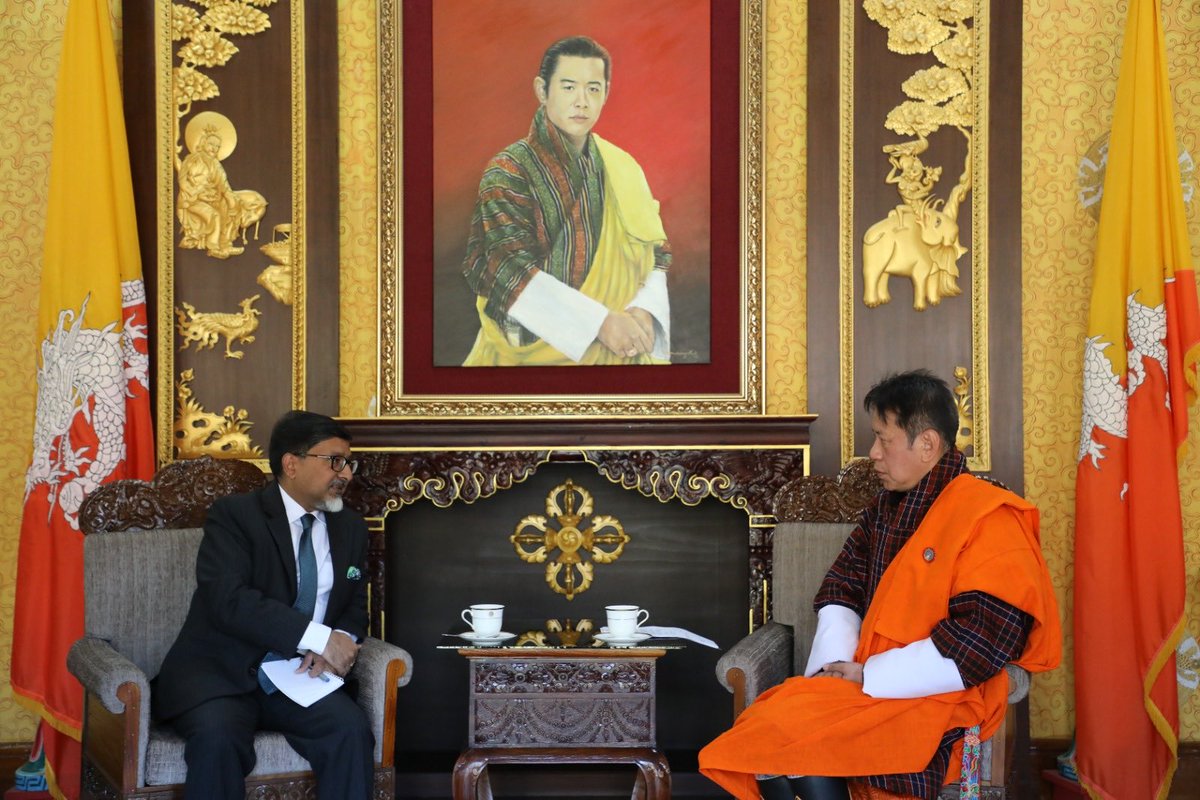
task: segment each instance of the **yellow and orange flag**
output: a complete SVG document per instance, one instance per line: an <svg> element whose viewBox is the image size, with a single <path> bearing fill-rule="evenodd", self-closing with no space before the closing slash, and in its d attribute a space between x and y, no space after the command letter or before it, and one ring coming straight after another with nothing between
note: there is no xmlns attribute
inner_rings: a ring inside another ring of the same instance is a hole
<svg viewBox="0 0 1200 800"><path fill-rule="evenodd" d="M1087 337L1084 343L1082 425L1077 475L1074 595L1076 742L1076 765L1080 781L1093 799L1166 798L1176 766L1179 725L1175 652L1184 634L1185 574L1177 458L1187 436L1188 408L1195 398L1197 359L1200 354L1200 317L1185 216L1159 0L1130 0L1104 184Z"/></svg>
<svg viewBox="0 0 1200 800"><path fill-rule="evenodd" d="M78 796L83 690L66 669L66 652L83 631L82 535L77 527L80 501L96 486L120 478L149 478L153 472L153 439L148 390L147 320L128 153L107 0L71 0L68 9L57 88L39 314L40 349L37 370L38 389L32 459L26 478L15 605L11 684L18 699L41 715L50 790L58 797Z"/></svg>

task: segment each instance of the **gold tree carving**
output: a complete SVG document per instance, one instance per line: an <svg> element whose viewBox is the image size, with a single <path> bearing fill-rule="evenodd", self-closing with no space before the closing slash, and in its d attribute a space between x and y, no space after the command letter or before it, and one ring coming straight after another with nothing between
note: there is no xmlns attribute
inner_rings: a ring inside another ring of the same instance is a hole
<svg viewBox="0 0 1200 800"><path fill-rule="evenodd" d="M888 49L904 55L932 54L940 65L920 69L903 82L901 87L907 99L888 112L884 127L898 134L915 138L883 147L892 168L885 181L896 185L902 203L864 234L863 272L865 305L872 307L891 301L887 286L888 275L902 275L913 279L915 310L922 310L948 296L959 295L957 259L967 251L959 240L958 209L971 188L974 33L969 23L974 13L972 0L863 0L864 12L888 31ZM944 126L955 127L967 141L966 155L959 181L944 199L933 195L942 168L925 166L920 157L929 147L928 137Z"/></svg>
<svg viewBox="0 0 1200 800"><path fill-rule="evenodd" d="M172 5L171 30L173 41L185 41L176 54L180 62L173 72L173 91L176 110L175 120L176 166L178 170L182 146L179 140L179 121L191 111L193 103L211 99L220 95L218 84L200 68L222 67L240 50L226 37L233 35L247 36L261 33L270 27L269 15L261 10L274 4L278 0L189 0L190 4L180 2Z"/></svg>

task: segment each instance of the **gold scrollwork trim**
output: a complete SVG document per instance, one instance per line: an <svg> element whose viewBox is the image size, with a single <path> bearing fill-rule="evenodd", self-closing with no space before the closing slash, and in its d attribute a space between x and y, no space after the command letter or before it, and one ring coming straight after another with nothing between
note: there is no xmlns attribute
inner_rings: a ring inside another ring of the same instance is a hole
<svg viewBox="0 0 1200 800"><path fill-rule="evenodd" d="M989 319L989 218L988 209L990 190L989 157L991 20L990 2L975 1L975 63L974 132L973 171L978 177L977 187L972 196L972 355L971 379L973 384L974 427L973 432L973 453L968 459L969 468L983 473L991 469L990 434L990 398L988 325Z"/></svg>
<svg viewBox="0 0 1200 800"><path fill-rule="evenodd" d="M291 126L292 148L292 204L290 246L292 278L292 408L306 409L306 325L307 319L306 296L306 112L305 25L304 0L294 0L291 4L291 71L292 113Z"/></svg>
<svg viewBox="0 0 1200 800"><path fill-rule="evenodd" d="M536 472L537 467L549 462L551 454L548 450L544 457L538 460L527 475L504 474L505 484L498 483L499 475L489 475L476 471L469 474L458 472L424 478L408 475L401 482L401 488L412 496L389 498L384 506L382 521L391 513L420 500L427 500L440 508L447 508L458 501L468 505L480 500L487 499L502 491L523 483ZM361 452L370 448L357 448ZM473 491L463 491L469 486Z"/></svg>
<svg viewBox="0 0 1200 800"><path fill-rule="evenodd" d="M158 311L156 343L158 384L157 401L157 439L158 464L165 465L174 461L173 425L168 422L175 419L174 352L173 340L174 280L174 178L176 109L173 90L172 3L155 3L155 62L156 76L155 97L157 152L156 176L157 196L157 281Z"/></svg>
<svg viewBox="0 0 1200 800"><path fill-rule="evenodd" d="M404 266L402 249L403 225L398 200L403 182L403 107L400 74L402 59L400 0L378 0L377 38L378 42L377 56L379 68L377 108L377 126L379 141L378 166L378 262L380 270L380 289L378 297L377 398L385 398L385 392L399 394L399 377L402 373L402 351L397 342L398 314L403 302L402 281L397 280Z"/></svg>
<svg viewBox="0 0 1200 800"><path fill-rule="evenodd" d="M742 57L740 122L743 140L740 175L744 212L739 229L742 254L740 274L744 295L740 319L742 352L746 353L739 370L739 390L719 395L643 395L613 396L597 400L594 395L546 396L406 396L403 385L401 310L403 306L402 195L403 176L402 61L402 16L400 0L378 0L379 245L379 320L377 390L381 415L417 418L443 416L492 418L533 415L580 416L687 416L699 414L721 416L763 413L765 406L763 361L765 344L763 260L764 225L763 70L764 53L763 0L742 0Z"/></svg>
<svg viewBox="0 0 1200 800"><path fill-rule="evenodd" d="M991 469L988 351L988 200L990 181L988 166L990 106L990 4L985 0L974 0L974 33L975 40L973 72L976 89L973 93L974 143L972 154L972 171L976 178L972 194L972 253L971 339L974 421L975 425L974 452L968 459L968 467L983 472ZM854 172L854 66L855 16L860 0L841 0L839 52L840 131L839 176L839 255L840 439L841 461L846 464L855 457L854 426Z"/></svg>
<svg viewBox="0 0 1200 800"><path fill-rule="evenodd" d="M855 0L841 0L839 20L839 94L841 100L839 118L839 260L839 329L841 464L852 460L854 447L854 232L854 193L853 170L854 146L854 68Z"/></svg>
<svg viewBox="0 0 1200 800"><path fill-rule="evenodd" d="M734 485L733 477L723 473L717 473L709 477L693 474L689 475L682 466L673 466L664 471L643 472L636 475L633 482L627 481L628 475L609 475L602 467L602 463L592 459L589 453L584 452L584 460L596 467L601 475L610 482L625 489L634 490L645 497L656 500L665 505L676 500L691 508L703 501L711 497L749 514L747 498L738 495L722 498L720 490L729 488ZM669 493L664 494L658 489L661 485L669 489ZM683 494L682 489L692 490Z"/></svg>

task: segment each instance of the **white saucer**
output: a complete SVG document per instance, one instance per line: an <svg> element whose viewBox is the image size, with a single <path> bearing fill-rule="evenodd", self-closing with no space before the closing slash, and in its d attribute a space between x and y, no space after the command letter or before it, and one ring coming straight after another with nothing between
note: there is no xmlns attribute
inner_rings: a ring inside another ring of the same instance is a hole
<svg viewBox="0 0 1200 800"><path fill-rule="evenodd" d="M510 639L515 638L516 634L502 631L494 634L477 634L473 632L465 632L456 635L478 646L494 646Z"/></svg>
<svg viewBox="0 0 1200 800"><path fill-rule="evenodd" d="M613 647L628 647L633 646L650 638L650 634L635 632L628 636L618 636L608 633L598 633L593 636L595 640L600 641Z"/></svg>

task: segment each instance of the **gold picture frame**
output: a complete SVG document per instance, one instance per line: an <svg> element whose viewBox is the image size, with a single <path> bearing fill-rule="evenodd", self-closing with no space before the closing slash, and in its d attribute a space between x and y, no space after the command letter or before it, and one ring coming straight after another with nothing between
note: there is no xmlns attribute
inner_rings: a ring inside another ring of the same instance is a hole
<svg viewBox="0 0 1200 800"><path fill-rule="evenodd" d="M379 282L378 415L412 417L612 416L747 415L764 413L763 124L763 6L761 0L688 0L692 10L708 14L711 35L707 55L711 136L708 149L709 235L707 306L710 348L707 363L676 363L660 366L561 367L466 367L435 364L431 312L434 279L432 194L433 170L421 156L433 150L433 99L431 59L434 46L433 3L379 0ZM612 2L585 1L572 5L572 16L590 3L616 19L627 21ZM664 0L638 0L642 8L678 8ZM510 0L480 0L510 9ZM491 37L507 41L503 33L492 30ZM656 98L645 113L655 112Z"/></svg>

